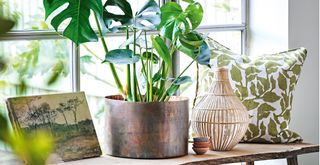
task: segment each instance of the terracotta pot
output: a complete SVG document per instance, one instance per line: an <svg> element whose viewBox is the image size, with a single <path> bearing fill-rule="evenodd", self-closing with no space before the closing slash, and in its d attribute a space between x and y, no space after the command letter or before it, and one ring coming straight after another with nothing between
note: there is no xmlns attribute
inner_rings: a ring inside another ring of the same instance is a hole
<svg viewBox="0 0 320 165"><path fill-rule="evenodd" d="M133 158L167 158L188 155L188 123L189 119L188 108L188 99L183 97L171 97L168 102L154 102L150 103L138 102L128 102L123 100L121 96L106 96L106 120L105 125L106 153L113 156Z"/></svg>

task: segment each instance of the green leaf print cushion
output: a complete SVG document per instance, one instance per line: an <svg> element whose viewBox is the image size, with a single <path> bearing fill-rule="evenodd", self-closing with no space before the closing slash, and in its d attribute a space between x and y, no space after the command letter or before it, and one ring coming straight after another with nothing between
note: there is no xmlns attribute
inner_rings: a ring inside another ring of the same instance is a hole
<svg viewBox="0 0 320 165"><path fill-rule="evenodd" d="M293 96L293 92L300 74L302 66L306 58L307 52L305 48L300 48L280 53L256 56L237 55L222 45L212 39L208 39L208 44L211 50L211 59L210 63L211 67L200 66L199 73L199 77L197 85L197 91L196 102L202 94L210 87L213 77L213 68L222 67L228 68L231 83L236 94L247 108L250 115L251 121L249 128L242 141L244 142L267 143L286 143L302 141L301 137L296 133L288 129L289 124L291 119L290 115L292 107Z"/></svg>

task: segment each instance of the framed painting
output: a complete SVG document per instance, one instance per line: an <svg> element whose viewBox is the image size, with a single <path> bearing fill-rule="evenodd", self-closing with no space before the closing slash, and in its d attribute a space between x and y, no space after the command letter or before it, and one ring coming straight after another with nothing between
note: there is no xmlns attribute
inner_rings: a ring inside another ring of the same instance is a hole
<svg viewBox="0 0 320 165"><path fill-rule="evenodd" d="M27 135L43 130L47 131L55 139L54 151L54 155L63 161L67 161L100 156L102 154L92 119L90 113L84 92L78 92L76 93L53 94L47 95L43 95L19 97L8 98L6 101L9 114L14 129L23 131Z"/></svg>

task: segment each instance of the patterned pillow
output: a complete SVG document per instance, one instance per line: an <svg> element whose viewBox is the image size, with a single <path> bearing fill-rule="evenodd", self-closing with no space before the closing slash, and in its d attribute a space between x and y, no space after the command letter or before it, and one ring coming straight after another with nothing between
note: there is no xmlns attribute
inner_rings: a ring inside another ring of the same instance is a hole
<svg viewBox="0 0 320 165"><path fill-rule="evenodd" d="M237 55L222 45L212 39L208 39L208 43L212 53L210 63L212 68L221 67L225 67L229 69L231 83L237 96L241 99L243 104L247 107L250 115L251 121L249 128L244 137L242 142L271 143L285 143L302 141L301 137L296 133L288 129L290 121L290 115L292 107L293 93L295 87L303 64L306 58L307 52L305 48L300 48L279 53L266 55L254 56ZM213 78L213 71L208 67L201 66L199 70L200 77L197 86L197 92L196 101L199 100L200 94L208 90Z"/></svg>

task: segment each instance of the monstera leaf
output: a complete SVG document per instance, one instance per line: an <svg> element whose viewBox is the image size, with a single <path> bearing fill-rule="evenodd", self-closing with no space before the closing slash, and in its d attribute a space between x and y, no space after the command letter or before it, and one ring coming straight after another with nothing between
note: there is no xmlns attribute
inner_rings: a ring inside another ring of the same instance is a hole
<svg viewBox="0 0 320 165"><path fill-rule="evenodd" d="M161 7L161 22L158 28L161 30L161 34L165 37L171 40L173 40L177 38L181 32L189 33L192 30L196 29L200 24L202 20L203 16L203 10L201 6L198 2L194 2L190 3L186 9L187 10L183 10L181 6L178 4L174 2L169 2L167 3ZM184 28L182 28L183 26L184 24Z"/></svg>
<svg viewBox="0 0 320 165"><path fill-rule="evenodd" d="M138 29L147 30L155 30L158 25L160 24L160 9L158 5L154 0L149 0L136 14L134 20L134 27Z"/></svg>
<svg viewBox="0 0 320 165"><path fill-rule="evenodd" d="M132 10L132 9L129 3L125 0L107 0L104 6L104 20L107 27L110 31L115 32L126 26L131 26L137 29L142 30L154 30L159 25L160 21L160 9L157 3L153 0L149 0L133 17ZM119 8L124 14L119 14L113 13L106 8L110 6L114 6ZM113 21L118 22L122 24L117 26L112 26Z"/></svg>
<svg viewBox="0 0 320 165"><path fill-rule="evenodd" d="M105 24L108 29L114 32L115 32L122 26L116 26L112 27L112 21L119 22L123 25L130 25L133 17L131 6L126 0L107 0L105 4L104 3L104 8L103 15ZM119 14L113 13L107 10L107 7L111 7L109 6L117 7L125 14Z"/></svg>
<svg viewBox="0 0 320 165"><path fill-rule="evenodd" d="M209 66L209 65L211 54L208 44L206 43L204 38L199 34L195 32L191 32L185 35L181 34L179 38L179 43L177 44L178 50L179 50L193 59L194 59L197 57L196 61L200 64Z"/></svg>
<svg viewBox="0 0 320 165"><path fill-rule="evenodd" d="M102 20L103 8L101 0L44 0L45 14L46 19L53 13L57 12L59 9L65 5L68 7L66 8L53 17L50 23L55 29L57 31L59 27L63 22L69 18L71 18L70 22L63 31L62 35L70 39L78 45L82 43L94 41L99 40L91 25L89 20L90 12L91 10L95 13L99 20Z"/></svg>

